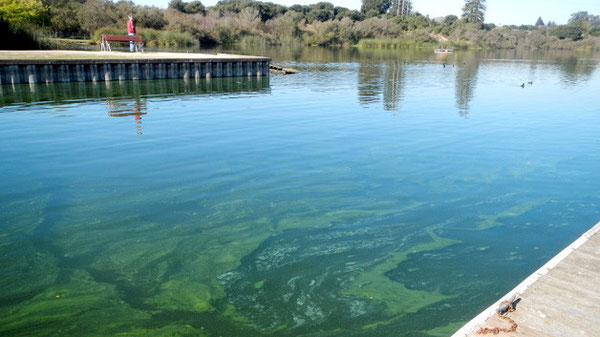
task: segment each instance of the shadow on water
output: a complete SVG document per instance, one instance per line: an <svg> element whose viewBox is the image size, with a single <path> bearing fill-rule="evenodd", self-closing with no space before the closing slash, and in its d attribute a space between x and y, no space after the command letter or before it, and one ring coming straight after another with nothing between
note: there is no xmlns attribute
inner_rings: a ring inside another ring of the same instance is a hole
<svg viewBox="0 0 600 337"><path fill-rule="evenodd" d="M245 93L266 93L269 89L269 78L226 77L220 78L193 80L174 79L133 81L93 82L64 83L4 85L0 86L0 107L18 103L65 103L82 100L95 99L138 98L204 95L221 95ZM109 107L109 111L113 109Z"/></svg>
<svg viewBox="0 0 600 337"><path fill-rule="evenodd" d="M235 95L243 93L267 93L270 89L269 78L228 77L224 78L193 80L174 79L158 80L105 82L95 83L90 82L70 83L29 84L6 85L0 86L0 107L23 103L40 104L60 104L76 102L87 100L105 100L107 111L109 117L133 117L138 135L142 135L142 116L147 115L147 99L178 96L211 95Z"/></svg>

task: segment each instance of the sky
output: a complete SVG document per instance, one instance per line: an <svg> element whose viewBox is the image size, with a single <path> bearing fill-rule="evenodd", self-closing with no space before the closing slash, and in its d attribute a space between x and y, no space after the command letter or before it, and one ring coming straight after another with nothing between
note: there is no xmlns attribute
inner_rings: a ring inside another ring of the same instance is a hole
<svg viewBox="0 0 600 337"><path fill-rule="evenodd" d="M534 24L540 15L545 22L554 21L560 24L567 23L571 13L579 11L587 11L592 14L600 15L600 0L487 0L486 23L494 23L500 25L509 25ZM465 0L413 0L413 9L424 15L428 15L432 18L453 14L459 16ZM328 0L335 5L360 10L361 0ZM288 6L295 4L301 4L306 5L318 2L320 0L269 0L272 2ZM169 0L133 0L136 4L149 5L166 8ZM216 4L218 0L201 0L206 7Z"/></svg>

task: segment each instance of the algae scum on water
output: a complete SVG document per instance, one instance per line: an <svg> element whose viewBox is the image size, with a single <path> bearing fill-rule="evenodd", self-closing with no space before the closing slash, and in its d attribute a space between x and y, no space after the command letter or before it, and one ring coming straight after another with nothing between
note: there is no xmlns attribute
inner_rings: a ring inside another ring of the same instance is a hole
<svg viewBox="0 0 600 337"><path fill-rule="evenodd" d="M321 229L307 228L286 231L265 241L251 254L242 259L242 264L235 270L217 277L227 291L227 300L252 320L251 324L262 331L271 332L284 327L296 331L333 330L342 326L360 328L374 316L385 317L385 309L390 310L395 314L403 314L403 308L386 307L386 301L401 294L384 294L379 291L383 284L370 284L377 279L361 282L355 279L362 273L385 261L393 251L407 249L430 239L425 233L414 234L417 226L399 224L388 220L365 224L341 225ZM404 303L407 312L437 301L428 300L429 295L435 298L435 294L411 292L405 297L421 297L416 301ZM351 287L356 294L340 292ZM366 297L358 294L364 286Z"/></svg>
<svg viewBox="0 0 600 337"><path fill-rule="evenodd" d="M278 218L266 218L258 205L239 203L234 207L228 207L228 212L245 215L235 220L220 217L222 206L213 207L209 217L216 219L201 226L182 222L174 226L151 223L108 229L98 223L81 227L72 223L56 222L48 238L23 237L3 246L3 264L8 272L4 278L13 282L4 285L2 325L3 333L18 335L25 332L40 336L51 332L68 335L247 336L339 336L387 335L392 331L399 336L438 336L444 325L450 330L473 314L473 310L447 315L455 307L465 308L464 300L478 302L471 290L483 291L498 286L494 282L497 273L476 277L488 259L505 260L509 253L494 241L480 242L481 235L453 234L453 226L466 233L480 233L476 222L467 217L441 227L435 224L445 216L437 206L417 205L393 211L382 208L380 215L369 214L374 210L335 212L335 217L315 210L304 213L296 211L295 227L285 220L289 229L277 229ZM498 214L498 221L522 217L535 208L523 207L522 213ZM460 240L440 237L436 232L448 237L460 237L476 241L467 246ZM448 280L445 275L454 274L461 280L461 284ZM480 259L467 265L455 264L464 260ZM311 219L321 219L322 224L308 225ZM429 216L430 224L415 221Z"/></svg>

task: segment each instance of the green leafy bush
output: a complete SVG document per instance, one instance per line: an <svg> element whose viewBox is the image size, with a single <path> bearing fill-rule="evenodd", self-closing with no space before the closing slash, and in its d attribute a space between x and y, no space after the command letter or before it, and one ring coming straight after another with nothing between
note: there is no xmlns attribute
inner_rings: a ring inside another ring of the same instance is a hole
<svg viewBox="0 0 600 337"><path fill-rule="evenodd" d="M572 25L563 25L556 27L551 30L551 34L556 36L560 39L570 39L574 41L580 40L583 38L583 34L580 28L577 27Z"/></svg>

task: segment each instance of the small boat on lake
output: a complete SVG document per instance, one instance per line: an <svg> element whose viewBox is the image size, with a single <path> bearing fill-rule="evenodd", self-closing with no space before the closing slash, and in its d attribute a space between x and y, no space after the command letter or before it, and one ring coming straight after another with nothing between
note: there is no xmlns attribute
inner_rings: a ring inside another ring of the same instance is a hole
<svg viewBox="0 0 600 337"><path fill-rule="evenodd" d="M434 53L439 54L444 54L453 53L453 49L434 49Z"/></svg>

